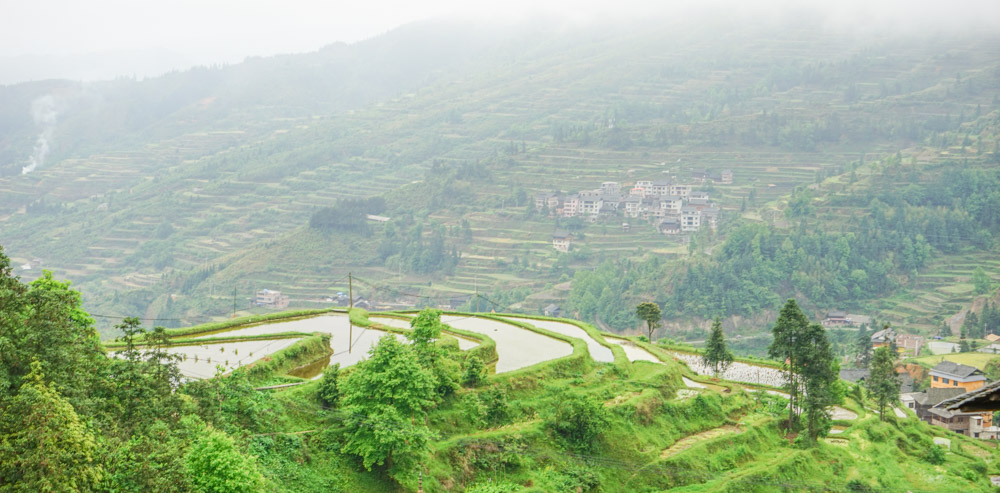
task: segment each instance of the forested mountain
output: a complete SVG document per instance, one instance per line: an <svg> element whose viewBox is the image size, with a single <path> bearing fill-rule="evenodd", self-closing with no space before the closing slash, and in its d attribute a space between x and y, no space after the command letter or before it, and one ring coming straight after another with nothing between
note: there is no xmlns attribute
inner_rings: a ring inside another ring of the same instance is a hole
<svg viewBox="0 0 1000 493"><path fill-rule="evenodd" d="M941 194L932 186L940 167L990 168L996 159L1000 57L993 32L913 33L846 31L800 19L780 25L720 20L696 27L679 22L567 27L542 23L491 28L442 22L414 24L355 45L333 45L315 53L248 60L233 66L196 69L144 81L123 80L85 85L56 81L2 87L3 160L7 176L0 179L0 237L28 279L44 268L74 278L95 314L140 314L175 326L229 313L259 288L281 289L299 304L315 303L346 289L349 271L365 281L363 296L385 303L442 304L479 294L506 300L500 308L533 312L551 302L565 303L582 317L597 316L621 331L638 323L630 312L606 313L610 302L625 308L638 298L659 299L673 318L772 314L781 298L794 295L816 312L840 306L877 308L875 301L906 289L935 262L970 248L980 253L994 248L991 196L949 203L962 189ZM595 222L545 216L532 207L536 193L589 191L607 180L626 184L659 179L690 183L721 208L721 227L693 235L663 236L650 221L623 230L621 213ZM603 262L610 274L655 261L658 274L624 288L563 286ZM322 211L357 198L380 198L385 207L353 213L383 217L350 227ZM558 254L549 243L554 230L570 230L577 239L569 254ZM734 170L733 184L695 182L692 172ZM44 164L25 176L16 173L39 155L40 137L50 148ZM875 213L858 210L859 224L827 211L873 205ZM877 177L895 168L897 186L887 191Z"/></svg>

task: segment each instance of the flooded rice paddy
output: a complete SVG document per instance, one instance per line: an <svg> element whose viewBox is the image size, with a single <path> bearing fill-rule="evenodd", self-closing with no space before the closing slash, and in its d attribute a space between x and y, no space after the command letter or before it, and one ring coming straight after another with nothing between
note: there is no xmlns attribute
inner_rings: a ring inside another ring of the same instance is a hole
<svg viewBox="0 0 1000 493"><path fill-rule="evenodd" d="M222 371L226 373L243 366L248 365L275 352L290 346L299 340L299 337L273 340L260 340L179 346L167 348L167 353L179 355L183 358L177 363L182 374L189 378L203 379L215 377L217 367L222 367ZM117 352L111 352L109 356L115 356Z"/></svg>
<svg viewBox="0 0 1000 493"><path fill-rule="evenodd" d="M533 325L536 327L583 340L586 344L592 358L598 362L614 362L614 356L611 349L601 344L593 338L584 330L577 326L570 323L514 317L504 317L508 319Z"/></svg>
<svg viewBox="0 0 1000 493"><path fill-rule="evenodd" d="M376 323L391 327L405 329L410 329L410 321L393 317L370 315L369 320ZM458 342L459 349L463 351L470 349L477 346L479 342L474 340L468 339L452 334L447 334L450 336L455 338Z"/></svg>
<svg viewBox="0 0 1000 493"><path fill-rule="evenodd" d="M276 322L218 332L195 338L196 340L208 337L238 337L289 332L318 332L331 334L330 344L333 354L329 359L328 365L339 364L343 367L351 366L368 357L368 350L377 343L380 338L388 334L384 331L356 326L352 328L347 314L330 314L315 317ZM273 353L290 345L298 339L280 339L289 342L280 347L276 344L254 353L255 357L259 358ZM221 343L203 345L219 351L218 347L239 344L248 344L248 341L238 343ZM307 379L316 376L323 370L319 368L314 375L300 375ZM408 342L403 335L393 334L399 341ZM208 376L214 375L214 366L209 368ZM191 373L190 377L205 378L204 376ZM243 361L244 366L250 361ZM265 343L275 341L259 341ZM353 336L353 343L349 342Z"/></svg>
<svg viewBox="0 0 1000 493"><path fill-rule="evenodd" d="M638 361L646 361L656 363L661 363L661 360L648 351L638 346L633 342L628 340L606 337L605 339L609 342L618 345L622 347L628 360L633 362Z"/></svg>
<svg viewBox="0 0 1000 493"><path fill-rule="evenodd" d="M552 338L509 324L494 320L465 316L443 315L441 321L457 329L484 334L496 341L496 349L499 357L496 367L496 372L501 373L516 370L546 361L570 355L573 349L569 343Z"/></svg>

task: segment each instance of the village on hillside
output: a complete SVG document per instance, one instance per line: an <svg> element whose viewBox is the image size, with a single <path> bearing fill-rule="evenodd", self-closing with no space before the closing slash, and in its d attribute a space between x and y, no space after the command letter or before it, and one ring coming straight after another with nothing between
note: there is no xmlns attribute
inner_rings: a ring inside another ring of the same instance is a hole
<svg viewBox="0 0 1000 493"><path fill-rule="evenodd" d="M590 222L615 217L627 219L638 219L652 222L660 233L667 235L698 232L704 224L716 230L721 209L712 201L708 192L692 190L699 184L709 183L732 184L734 178L732 170L726 169L717 174L712 174L704 170L693 170L691 183L682 183L669 180L640 180L625 186L618 182L610 181L601 183L600 188L567 194L554 192L542 193L535 196L534 206L536 211L547 216L565 218L580 217ZM553 247L559 251L569 251L571 238L568 233L558 232L553 237ZM627 222L622 222L622 228L626 231L632 226Z"/></svg>

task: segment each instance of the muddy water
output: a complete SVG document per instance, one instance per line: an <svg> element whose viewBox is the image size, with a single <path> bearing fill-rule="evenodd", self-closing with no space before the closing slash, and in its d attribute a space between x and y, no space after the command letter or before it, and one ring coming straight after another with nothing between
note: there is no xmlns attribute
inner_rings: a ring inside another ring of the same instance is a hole
<svg viewBox="0 0 1000 493"><path fill-rule="evenodd" d="M602 362L614 362L614 357L613 352L608 347L604 346L594 339L584 330L570 323L514 317L505 317L505 318L516 321L533 325L536 327L583 340L586 343L591 356L595 361Z"/></svg>
<svg viewBox="0 0 1000 493"><path fill-rule="evenodd" d="M572 354L572 346L568 343L555 339L509 324L493 320L464 316L444 315L441 321L458 329L484 334L492 338L496 343L496 349L499 357L496 368L497 374L527 367L532 365Z"/></svg>

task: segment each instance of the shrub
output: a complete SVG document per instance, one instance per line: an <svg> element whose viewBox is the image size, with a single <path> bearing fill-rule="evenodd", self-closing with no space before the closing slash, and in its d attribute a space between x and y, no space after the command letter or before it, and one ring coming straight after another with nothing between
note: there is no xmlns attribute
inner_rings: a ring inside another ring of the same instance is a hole
<svg viewBox="0 0 1000 493"><path fill-rule="evenodd" d="M324 369L317 393L317 397L320 403L327 407L335 407L339 398L338 382L340 365L338 363Z"/></svg>
<svg viewBox="0 0 1000 493"><path fill-rule="evenodd" d="M545 421L546 427L565 440L572 447L583 450L590 449L609 424L609 418L603 404L585 396L572 394L567 398L556 402L554 411L549 414Z"/></svg>
<svg viewBox="0 0 1000 493"><path fill-rule="evenodd" d="M931 464L936 465L942 465L945 461L945 451L940 445L934 445L929 447L925 456L925 460Z"/></svg>

